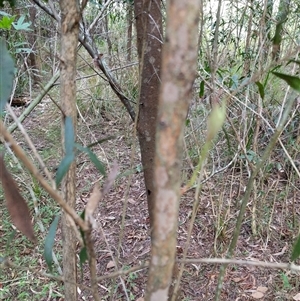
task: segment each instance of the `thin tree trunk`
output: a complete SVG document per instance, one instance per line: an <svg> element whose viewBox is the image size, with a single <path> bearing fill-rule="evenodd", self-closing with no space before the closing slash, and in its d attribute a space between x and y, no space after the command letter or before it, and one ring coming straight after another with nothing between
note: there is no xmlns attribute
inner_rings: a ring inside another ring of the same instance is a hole
<svg viewBox="0 0 300 301"><path fill-rule="evenodd" d="M144 172L144 177L147 194L148 205L150 220L150 225L152 225L153 218L152 214L153 208L153 172L155 148L155 141L156 123L160 81L161 57L163 39L162 34L162 25L161 4L161 0L147 0L143 1L139 0L134 2L137 34L137 45L140 68L140 84L139 107L139 112L137 125L139 141L141 150L141 155Z"/></svg>
<svg viewBox="0 0 300 301"><path fill-rule="evenodd" d="M128 3L127 6L127 61L129 62L131 61L132 47L132 37L133 19L132 21L133 13L133 5L130 3Z"/></svg>
<svg viewBox="0 0 300 301"><path fill-rule="evenodd" d="M192 88L196 74L198 46L198 29L200 1L196 0L168 0L167 5L167 17L166 40L163 50L162 67L162 84L160 92L157 126L157 134L154 179L154 217L152 235L152 249L146 294L146 301L166 301L168 297L168 292L171 281L176 252L176 243L181 180L181 166L183 147L183 137L187 112L192 95Z"/></svg>
<svg viewBox="0 0 300 301"><path fill-rule="evenodd" d="M78 0L60 0L61 14L61 45L60 60L61 84L60 88L61 100L61 106L65 115L72 118L74 127L74 131L76 134L76 62L79 27L80 13ZM77 288L75 284L77 279L76 262L76 237L71 224L70 217L63 213L62 225L63 245L63 269L64 279L68 280L65 284L65 301L73 301L77 300ZM75 191L76 187L75 182L75 163L73 163L64 179L63 186L63 192L65 200L71 207L75 207L76 194ZM62 139L64 143L64 126L62 129Z"/></svg>
<svg viewBox="0 0 300 301"><path fill-rule="evenodd" d="M246 57L245 57L243 69L243 74L245 77L249 75L250 71L250 65L251 61L250 56L250 49L251 51L250 44L252 32L252 23L253 13L251 7L249 10L248 24L247 27L247 32L245 48ZM252 0L250 0L249 5L252 6Z"/></svg>
<svg viewBox="0 0 300 301"><path fill-rule="evenodd" d="M276 18L277 22L275 30L275 34L273 38L272 59L276 61L278 61L280 57L281 47L282 38L283 34L283 26L287 20L289 12L290 0L280 0L278 12Z"/></svg>
<svg viewBox="0 0 300 301"><path fill-rule="evenodd" d="M28 42L31 47L31 51L29 55L29 66L33 69L32 71L34 84L40 83L40 79L38 75L40 68L40 64L38 59L37 48L37 43L38 39L36 39L37 33L35 23L37 11L35 6L31 5L29 8L29 16L31 23L32 28L33 26L33 31L29 31L27 35Z"/></svg>

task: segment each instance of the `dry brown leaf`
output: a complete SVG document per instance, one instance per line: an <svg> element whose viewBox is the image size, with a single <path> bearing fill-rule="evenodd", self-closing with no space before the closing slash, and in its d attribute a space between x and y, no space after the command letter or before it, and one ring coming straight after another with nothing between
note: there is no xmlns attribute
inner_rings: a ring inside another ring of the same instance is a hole
<svg viewBox="0 0 300 301"><path fill-rule="evenodd" d="M128 203L135 205L137 203L133 198L129 198L128 201Z"/></svg>
<svg viewBox="0 0 300 301"><path fill-rule="evenodd" d="M115 267L115 265L114 261L109 261L106 267L108 269Z"/></svg>
<svg viewBox="0 0 300 301"><path fill-rule="evenodd" d="M138 297L140 298L136 299L136 301L144 301L144 298L142 297Z"/></svg>
<svg viewBox="0 0 300 301"><path fill-rule="evenodd" d="M93 191L86 205L85 212L85 219L86 221L90 221L92 220L92 216L94 212L98 205L98 204L102 197L102 194L99 188L99 187L98 183L94 185Z"/></svg>
<svg viewBox="0 0 300 301"><path fill-rule="evenodd" d="M112 168L109 173L105 182L103 186L103 195L106 195L109 191L113 184L115 179L117 176L118 170L119 170L118 166L116 162L113 162Z"/></svg>
<svg viewBox="0 0 300 301"><path fill-rule="evenodd" d="M237 277L232 279L235 283L237 283L242 281L242 278Z"/></svg>
<svg viewBox="0 0 300 301"><path fill-rule="evenodd" d="M255 299L260 299L264 297L264 293L258 291L254 291L256 292L253 292L251 296Z"/></svg>
<svg viewBox="0 0 300 301"><path fill-rule="evenodd" d="M300 300L300 293L296 294L294 297L293 295L293 300Z"/></svg>
<svg viewBox="0 0 300 301"><path fill-rule="evenodd" d="M268 289L267 287L259 286L258 288L257 286L257 291L264 293L266 293Z"/></svg>
<svg viewBox="0 0 300 301"><path fill-rule="evenodd" d="M18 230L22 233L29 239L33 242L37 241L36 240L34 233L30 214L29 209L24 198L20 194L17 186L11 175L8 171L5 166L4 160L2 155L0 155L0 177L2 184L6 201L6 205L12 221Z"/></svg>

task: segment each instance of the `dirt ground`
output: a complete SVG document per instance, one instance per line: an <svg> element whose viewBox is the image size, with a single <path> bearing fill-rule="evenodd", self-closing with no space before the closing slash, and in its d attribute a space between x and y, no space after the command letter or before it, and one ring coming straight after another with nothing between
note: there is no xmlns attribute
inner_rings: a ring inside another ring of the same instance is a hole
<svg viewBox="0 0 300 301"><path fill-rule="evenodd" d="M98 276L108 275L116 270L142 265L150 257L150 233L146 197L140 163L137 141L133 136L133 127L128 119L122 122L101 116L96 119L83 114L79 120L78 141L84 145L109 136L116 137L92 149L109 168L114 160L119 166L121 175L109 193L101 202L95 216L97 226L94 232L95 251L97 255L97 268ZM249 261L261 261L275 263L289 263L293 243L298 232L300 203L299 179L270 172L264 181L259 181L247 207L234 258ZM200 196L200 203L188 248L187 259L216 258L224 257L231 239L239 209L239 205L248 179L247 171L241 164L230 166L222 172L217 174L204 183ZM284 270L233 264L229 264L226 270L221 300L296 300L299 289L299 273ZM48 157L43 158L53 173L59 162L59 140L60 117L53 104L48 100L41 103L23 124L38 150L49 149ZM196 263L184 264L178 300L213 300L216 290L220 264ZM98 283L101 300L128 300L123 290L126 287L129 300L142 301L147 281L147 267L121 277L104 279ZM77 212L82 211L96 182L103 179L85 155L77 157ZM193 206L195 191L192 189L182 196L180 205L177 250L177 258L182 259L183 252L186 247L187 237ZM46 267L41 255L42 249L34 249L30 256L39 256L42 265L36 268L39 273ZM79 294L79 300L93 300L89 291L81 287ZM82 281L79 274L78 282L89 286L89 270L85 265ZM22 147L28 148L17 130L14 134ZM256 222L257 234L252 233L253 222ZM188 165L185 160L183 168L188 176ZM49 296L48 300L63 300L63 296L53 298ZM58 129L49 137L49 132L54 126ZM41 204L48 201L44 195L40 200ZM59 228L57 235L57 241L61 240ZM175 268L174 284L178 273ZM16 108L16 113L20 112L23 108ZM61 244L57 243L57 253ZM50 152L53 147L58 151ZM113 263L114 259L117 263L117 268ZM40 277L38 272L34 277ZM41 283L48 281L44 278Z"/></svg>

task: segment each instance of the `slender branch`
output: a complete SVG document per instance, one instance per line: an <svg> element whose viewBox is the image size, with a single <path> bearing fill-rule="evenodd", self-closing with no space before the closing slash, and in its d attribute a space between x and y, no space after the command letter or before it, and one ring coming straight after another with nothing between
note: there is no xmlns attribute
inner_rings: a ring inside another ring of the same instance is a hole
<svg viewBox="0 0 300 301"><path fill-rule="evenodd" d="M88 29L87 30L88 34L92 32L96 24L98 24L99 19L103 16L105 11L112 1L113 0L108 0L103 6L101 10L93 21L90 25Z"/></svg>
<svg viewBox="0 0 300 301"><path fill-rule="evenodd" d="M34 155L37 159L43 172L44 172L48 179L48 180L53 182L52 179L52 177L49 171L44 162L40 156L26 131L22 125L19 121L17 117L12 109L10 105L7 105L7 109L13 119L16 123L24 137L32 151ZM54 182L52 185L53 186Z"/></svg>
<svg viewBox="0 0 300 301"><path fill-rule="evenodd" d="M178 259L177 262L185 264L207 263L208 264L227 264L225 265L234 264L244 266L252 266L269 268L276 269L282 269L299 272L300 270L300 266L293 263L278 263L249 260L228 259L222 258L203 258L199 259L188 259L182 260Z"/></svg>
<svg viewBox="0 0 300 301"><path fill-rule="evenodd" d="M77 214L74 209L69 206L62 197L59 192L52 188L49 184L40 173L38 170L26 155L21 147L17 143L5 127L2 120L0 120L0 133L8 144L15 154L25 166L39 182L41 185L49 194L62 208L75 222L83 231L88 231L88 226Z"/></svg>
<svg viewBox="0 0 300 301"><path fill-rule="evenodd" d="M84 27L81 23L80 28L80 33L78 39L79 41L84 47L93 59L98 68L103 72L107 79L111 87L115 94L116 94L127 110L133 122L135 119L135 112L131 104L131 100L126 97L119 84L113 76L109 68L105 64L99 55L89 31L84 30ZM57 16L55 16L51 10L39 0L32 0L32 2L39 6L43 10L54 19L59 22L61 20L57 20Z"/></svg>
<svg viewBox="0 0 300 301"><path fill-rule="evenodd" d="M251 175L247 185L246 190L241 202L241 205L235 228L230 245L229 246L228 251L225 258L230 258L233 256L239 235L242 224L242 222L247 205L253 188L254 182L260 170L264 165L266 161L269 157L283 130L285 124L292 109L293 104L295 99L291 98L286 104L286 108L279 123L264 152L261 158L256 167ZM220 269L220 271L215 299L215 301L218 301L220 298L226 267L227 268L228 264L223 264Z"/></svg>
<svg viewBox="0 0 300 301"><path fill-rule="evenodd" d="M60 76L60 72L59 71L54 74L45 87L42 87L42 91L30 104L24 111L20 116L18 119L18 120L21 124L25 119L31 112L41 101L45 95L49 92L54 85L56 81L59 77ZM8 130L11 134L17 127L17 123L15 123L8 127Z"/></svg>

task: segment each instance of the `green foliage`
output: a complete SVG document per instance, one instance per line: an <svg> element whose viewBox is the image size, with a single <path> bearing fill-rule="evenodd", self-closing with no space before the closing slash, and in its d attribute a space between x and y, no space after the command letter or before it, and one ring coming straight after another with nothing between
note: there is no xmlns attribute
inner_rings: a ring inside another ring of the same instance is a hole
<svg viewBox="0 0 300 301"><path fill-rule="evenodd" d="M30 29L31 23L32 22L24 22L25 18L25 15L21 15L17 22L15 23L14 21L12 24L14 28L14 29L19 31L21 30L28 31L32 31L31 27Z"/></svg>
<svg viewBox="0 0 300 301"><path fill-rule="evenodd" d="M31 22L25 22L25 15L21 15L19 19L15 22L16 17L15 15L11 15L5 12L1 11L0 10L0 15L4 16L0 19L0 29L10 31L12 27L16 30L19 31L31 31L32 29L30 28L31 24Z"/></svg>
<svg viewBox="0 0 300 301"><path fill-rule="evenodd" d="M59 185L68 171L71 165L75 158L74 154L73 153L71 154L66 154L66 155L62 160L57 170L55 180L57 186L59 186Z"/></svg>
<svg viewBox="0 0 300 301"><path fill-rule="evenodd" d="M104 165L97 157L88 147L84 147L78 144L75 144L75 147L82 152L86 153L89 157L91 161L95 166L101 174L105 176L106 174L105 168Z"/></svg>
<svg viewBox="0 0 300 301"><path fill-rule="evenodd" d="M15 16L4 15L0 21L0 29L6 30L10 30L13 23L15 19Z"/></svg>
<svg viewBox="0 0 300 301"><path fill-rule="evenodd" d="M264 86L258 81L254 83L257 85L259 93L261 98L264 99L265 94L264 90Z"/></svg>
<svg viewBox="0 0 300 301"><path fill-rule="evenodd" d="M51 272L52 270L52 261L53 263L52 253L54 242L55 237L58 224L60 217L58 214L54 219L50 226L49 231L47 235L45 240L44 251L44 257L46 261L48 267Z"/></svg>
<svg viewBox="0 0 300 301"><path fill-rule="evenodd" d="M284 289L291 289L292 287L289 281L289 279L287 275L285 273L281 272L280 275L280 276L282 280Z"/></svg>
<svg viewBox="0 0 300 301"><path fill-rule="evenodd" d="M273 72L274 75L284 80L290 87L299 92L300 92L300 78L286 74L275 72Z"/></svg>
<svg viewBox="0 0 300 301"><path fill-rule="evenodd" d="M59 166L57 171L55 180L57 186L59 185L66 174L75 158L74 146L75 142L74 131L73 127L72 118L66 115L65 120L65 131L64 136L65 152L65 156L62 160Z"/></svg>
<svg viewBox="0 0 300 301"><path fill-rule="evenodd" d="M59 166L57 171L55 180L57 186L59 185L69 169L71 164L75 159L76 151L75 153L75 148L80 151L86 153L89 157L91 161L102 175L106 176L106 173L104 165L90 149L91 148L81 146L80 144L75 143L75 138L72 120L68 115L65 119L65 132L64 136L65 146L65 156L62 160ZM108 139L103 139L102 142Z"/></svg>
<svg viewBox="0 0 300 301"><path fill-rule="evenodd" d="M2 114L4 108L9 98L12 89L14 74L14 63L12 58L8 52L5 43L1 38L0 41L0 54L1 52L0 59L0 114Z"/></svg>
<svg viewBox="0 0 300 301"><path fill-rule="evenodd" d="M88 259L87 249L85 245L80 251L79 256L80 261L81 273L83 276L83 265Z"/></svg>
<svg viewBox="0 0 300 301"><path fill-rule="evenodd" d="M66 116L65 121L65 135L64 139L65 149L66 155L70 155L74 153L74 145L75 141L74 130L73 125L72 118L68 116Z"/></svg>
<svg viewBox="0 0 300 301"><path fill-rule="evenodd" d="M222 103L222 105L213 107L213 108L210 115L208 119L208 123L207 130L208 130L207 135L207 141L212 141L216 136L219 131L222 127L225 120L226 114L226 107L225 103Z"/></svg>
<svg viewBox="0 0 300 301"><path fill-rule="evenodd" d="M204 84L205 84L203 80L200 82L199 96L201 99L204 95Z"/></svg>
<svg viewBox="0 0 300 301"><path fill-rule="evenodd" d="M14 7L16 3L16 1L15 0L0 0L0 7L4 7L4 5L5 1L8 2L11 7Z"/></svg>
<svg viewBox="0 0 300 301"><path fill-rule="evenodd" d="M33 50L29 47L25 47L28 43L24 41L24 37L19 34L23 32L28 31L26 32L33 30L29 27L31 26L31 22L26 22L25 20L26 16L25 14L20 16L18 20L16 20L16 16L8 14L8 13L1 11L0 10L0 15L4 16L0 19L0 30L2 30L7 33L8 37L9 37L7 40L8 48L11 52L12 56L13 55L20 53L29 53Z"/></svg>
<svg viewBox="0 0 300 301"><path fill-rule="evenodd" d="M299 235L293 247L292 253L291 256L291 260L293 261L297 259L300 255L300 237Z"/></svg>

